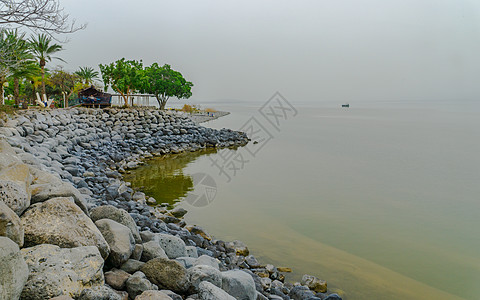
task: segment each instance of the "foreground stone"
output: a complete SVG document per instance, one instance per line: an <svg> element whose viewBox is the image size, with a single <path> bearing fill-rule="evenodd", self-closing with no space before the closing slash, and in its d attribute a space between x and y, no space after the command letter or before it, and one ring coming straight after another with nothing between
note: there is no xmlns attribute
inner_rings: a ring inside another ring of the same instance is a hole
<svg viewBox="0 0 480 300"><path fill-rule="evenodd" d="M97 247L91 246L72 248L61 248L55 245L49 245L45 244L29 248L21 249L30 272L27 283L22 293L22 299L47 299L62 295L67 295L73 298L78 298L84 289L99 286L103 286L104 282L103 268L104 262Z"/></svg>
<svg viewBox="0 0 480 300"><path fill-rule="evenodd" d="M200 283L206 281L211 283L220 288L222 287L222 276L221 272L217 269L213 267L206 265L200 265L189 268L187 271L188 277L192 287L193 292L198 292Z"/></svg>
<svg viewBox="0 0 480 300"><path fill-rule="evenodd" d="M155 234L152 240L158 243L163 249L168 258L173 259L179 257L183 257L187 256L186 246L184 241L178 237L166 234L157 233L159 234Z"/></svg>
<svg viewBox="0 0 480 300"><path fill-rule="evenodd" d="M54 198L42 203L38 203L33 205L22 215L21 219L25 232L25 245L28 247L43 244L50 244L57 245L63 248L70 248L82 246L96 246L104 258L108 257L110 250L106 241L91 219L69 198Z"/></svg>
<svg viewBox="0 0 480 300"><path fill-rule="evenodd" d="M17 214L13 211L4 203L0 200L0 236L4 236L9 238L16 243L22 248L24 241L24 230L20 219Z"/></svg>
<svg viewBox="0 0 480 300"><path fill-rule="evenodd" d="M147 290L149 291L145 291L140 295L139 295L134 299L137 300L171 300L173 299L166 294L161 291L153 290Z"/></svg>
<svg viewBox="0 0 480 300"><path fill-rule="evenodd" d="M183 294L189 289L190 285L187 274L186 270L179 262L162 258L156 258L149 261L143 265L140 269L152 283L156 284L158 287L174 291L175 292Z"/></svg>
<svg viewBox="0 0 480 300"><path fill-rule="evenodd" d="M247 273L243 271L239 270L233 270L229 271L222 272L222 289L231 295L238 299L256 300L256 292L255 283L252 277Z"/></svg>
<svg viewBox="0 0 480 300"><path fill-rule="evenodd" d="M327 292L327 285L326 281L318 279L317 277L309 275L303 275L301 283L309 288L309 289L318 293L323 293Z"/></svg>
<svg viewBox="0 0 480 300"><path fill-rule="evenodd" d="M235 300L236 298L230 295L226 292L213 284L205 281L200 283L198 288L199 290L198 294L200 300ZM242 298L237 298L240 299Z"/></svg>
<svg viewBox="0 0 480 300"><path fill-rule="evenodd" d="M122 209L119 209L111 205L104 205L93 208L90 212L90 217L94 222L101 219L110 219L115 221L129 228L131 231L135 239L135 243L141 243L142 241L137 227L133 219L128 212Z"/></svg>
<svg viewBox="0 0 480 300"><path fill-rule="evenodd" d="M109 266L119 267L129 259L135 247L134 239L132 234L129 228L121 224L109 219L102 219L95 222L95 224L100 231L107 242L110 248L110 253L106 261Z"/></svg>
<svg viewBox="0 0 480 300"><path fill-rule="evenodd" d="M154 241L150 241L143 244L143 250L141 260L145 262L155 258L168 258L168 257L163 249L159 244L158 242Z"/></svg>
<svg viewBox="0 0 480 300"><path fill-rule="evenodd" d="M105 286L98 286L86 289L83 290L77 300L123 300L122 294L126 292L118 292L109 287L104 285Z"/></svg>
<svg viewBox="0 0 480 300"><path fill-rule="evenodd" d="M0 201L2 201L14 211L17 215L21 215L30 205L30 198L26 190L19 184L15 182L7 180L0 180Z"/></svg>
<svg viewBox="0 0 480 300"><path fill-rule="evenodd" d="M158 287L150 282L146 277L144 273L137 271L131 276L127 279L126 284L127 291L130 299L135 299L136 296L141 295L144 291L151 290L158 290Z"/></svg>
<svg viewBox="0 0 480 300"><path fill-rule="evenodd" d="M116 269L112 269L111 271L107 272L104 274L105 280L106 283L113 288L117 290L122 290L125 288L125 284L128 279L131 275L128 273L122 270Z"/></svg>
<svg viewBox="0 0 480 300"><path fill-rule="evenodd" d="M0 237L0 299L7 299L18 300L28 279L29 272L28 268L19 249L18 245L8 238L6 237Z"/></svg>

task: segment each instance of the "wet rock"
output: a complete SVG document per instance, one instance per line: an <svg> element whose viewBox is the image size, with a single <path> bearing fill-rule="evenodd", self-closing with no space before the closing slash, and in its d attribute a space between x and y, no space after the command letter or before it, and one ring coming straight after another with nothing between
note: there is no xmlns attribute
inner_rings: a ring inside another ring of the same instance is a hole
<svg viewBox="0 0 480 300"><path fill-rule="evenodd" d="M261 266L257 259L252 255L249 255L245 257L245 262L252 268L257 268L261 267Z"/></svg>
<svg viewBox="0 0 480 300"><path fill-rule="evenodd" d="M308 299L312 298L315 299L315 295L308 287L302 286L296 286L292 288L289 294L289 297L294 300L299 300Z"/></svg>
<svg viewBox="0 0 480 300"><path fill-rule="evenodd" d="M47 299L61 295L69 295L74 298L79 297L81 293L84 289L104 285L104 277L102 269L104 262L97 248L92 246L73 248L61 248L57 246L44 244L29 248L25 248L21 250L30 271L27 283L22 293L22 299Z"/></svg>
<svg viewBox="0 0 480 300"><path fill-rule="evenodd" d="M121 224L109 219L96 220L95 224L100 231L107 242L110 248L110 253L108 257L106 262L107 264L115 267L119 267L129 259L135 247L134 239L132 234L129 228Z"/></svg>
<svg viewBox="0 0 480 300"><path fill-rule="evenodd" d="M327 292L327 285L326 281L318 279L317 277L309 275L303 275L301 282L302 285L306 286L311 290L318 293L323 293Z"/></svg>
<svg viewBox="0 0 480 300"><path fill-rule="evenodd" d="M25 262L17 244L8 238L6 237L0 237L0 299L19 299L23 289L27 281L29 274L28 266Z"/></svg>
<svg viewBox="0 0 480 300"><path fill-rule="evenodd" d="M96 246L104 258L108 256L110 249L105 239L90 218L84 214L84 212L69 198L54 198L42 203L38 203L33 205L22 215L21 219L25 232L25 245L28 247L41 244L51 244L66 248L70 248L82 246Z"/></svg>
<svg viewBox="0 0 480 300"><path fill-rule="evenodd" d="M170 212L174 217L179 218L183 217L187 212L187 210L184 210L186 209L180 207L176 207L176 208L170 211Z"/></svg>
<svg viewBox="0 0 480 300"><path fill-rule="evenodd" d="M236 255L247 256L249 255L249 251L246 245L243 242L236 240L235 241L226 243L226 249L229 250L230 250L236 253Z"/></svg>

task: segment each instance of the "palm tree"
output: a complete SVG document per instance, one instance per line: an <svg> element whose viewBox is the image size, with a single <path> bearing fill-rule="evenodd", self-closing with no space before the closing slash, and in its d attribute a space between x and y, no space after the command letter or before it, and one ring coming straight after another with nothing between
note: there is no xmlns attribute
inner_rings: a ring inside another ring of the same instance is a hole
<svg viewBox="0 0 480 300"><path fill-rule="evenodd" d="M14 80L14 95L15 103L18 107L20 101L19 96L19 84L20 78L29 78L38 74L39 73L39 69L35 61L29 45L25 38L25 33L18 34L17 30L13 30L8 33L11 39L15 42L15 46L13 50L12 56L13 62L10 66L10 70L11 76Z"/></svg>
<svg viewBox="0 0 480 300"><path fill-rule="evenodd" d="M50 61L53 59L57 59L63 61L65 61L58 57L52 57L53 54L62 50L63 50L62 46L57 44L51 44L52 39L49 35L45 34L40 34L36 37L32 35L29 41L33 51L35 58L38 60L41 71L42 79L42 94L45 94L45 68L46 62Z"/></svg>
<svg viewBox="0 0 480 300"><path fill-rule="evenodd" d="M14 91L15 101L18 106L19 102L19 78L24 77L34 72L37 68L33 59L34 58L30 51L29 45L25 38L25 33L20 33L16 30L0 30L0 51L2 54L2 58L0 62L0 83L1 87L0 92L1 92L0 99L3 103L3 84L7 81L7 77L13 77L14 81Z"/></svg>
<svg viewBox="0 0 480 300"><path fill-rule="evenodd" d="M84 80L85 85L89 85L92 84L95 79L99 79L98 78L99 73L92 68L90 67L80 67L80 69L74 73L82 79Z"/></svg>

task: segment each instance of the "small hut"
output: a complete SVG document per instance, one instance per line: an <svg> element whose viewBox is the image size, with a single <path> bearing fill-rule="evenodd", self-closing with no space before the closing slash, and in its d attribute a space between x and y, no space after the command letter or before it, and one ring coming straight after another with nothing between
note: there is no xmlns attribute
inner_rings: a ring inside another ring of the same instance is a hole
<svg viewBox="0 0 480 300"><path fill-rule="evenodd" d="M102 107L111 106L111 101L112 95L98 90L92 85L92 86L82 90L78 93L79 103L83 106L96 107L94 106Z"/></svg>

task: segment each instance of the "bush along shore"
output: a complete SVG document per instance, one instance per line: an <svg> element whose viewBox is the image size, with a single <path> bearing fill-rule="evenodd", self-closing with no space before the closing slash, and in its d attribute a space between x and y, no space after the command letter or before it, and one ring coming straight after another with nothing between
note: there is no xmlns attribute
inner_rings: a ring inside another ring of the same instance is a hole
<svg viewBox="0 0 480 300"><path fill-rule="evenodd" d="M226 242L214 239L200 227L186 224L182 218L187 212L179 207L171 210L150 207L144 194L133 190L122 178L122 172L136 167L146 159L155 155L193 151L206 147L225 147L246 145L249 138L243 133L226 129L216 130L200 126L184 116L150 109L73 109L42 111L29 110L2 121L0 128L0 299L209 299L341 299L337 294L327 294L326 281L305 274L301 283L287 283L283 273L290 269L260 264L241 241Z"/></svg>

